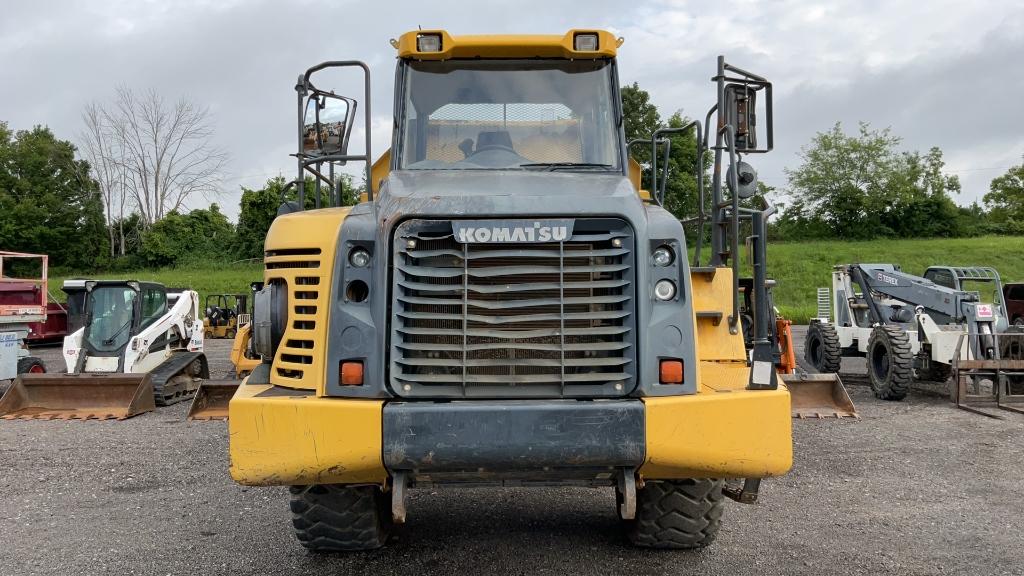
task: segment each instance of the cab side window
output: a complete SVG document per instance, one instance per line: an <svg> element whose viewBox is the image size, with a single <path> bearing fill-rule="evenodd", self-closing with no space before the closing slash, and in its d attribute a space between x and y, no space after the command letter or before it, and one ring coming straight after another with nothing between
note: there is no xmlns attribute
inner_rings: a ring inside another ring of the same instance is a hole
<svg viewBox="0 0 1024 576"><path fill-rule="evenodd" d="M955 280L950 272L941 270L934 270L929 272L925 275L928 279L941 286L955 289L956 287Z"/></svg>
<svg viewBox="0 0 1024 576"><path fill-rule="evenodd" d="M1007 299L1020 301L1024 300L1024 284L1019 285L1015 285L1010 287L1007 294Z"/></svg>
<svg viewBox="0 0 1024 576"><path fill-rule="evenodd" d="M166 296L165 292L157 289L148 288L143 290L142 307L142 319L140 324L140 328L146 328L165 314L167 309Z"/></svg>

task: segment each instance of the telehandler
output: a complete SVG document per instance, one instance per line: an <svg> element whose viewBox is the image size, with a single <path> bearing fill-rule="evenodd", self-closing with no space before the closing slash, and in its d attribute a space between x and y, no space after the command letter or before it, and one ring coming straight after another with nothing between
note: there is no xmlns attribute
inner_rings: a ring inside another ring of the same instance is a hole
<svg viewBox="0 0 1024 576"><path fill-rule="evenodd" d="M615 54L623 41L602 30L572 30L564 35L454 36L440 29L406 32L398 40L393 146L372 163L369 67L358 61L325 62L307 70L298 80L297 201L283 204L265 239L265 286L254 299L254 347L264 360L239 387L229 405L230 473L242 485L290 485L292 522L299 543L313 551L362 550L383 546L393 524L405 521L408 489L442 484L614 486L626 535L636 546L687 549L711 544L719 530L726 496L747 504L756 501L761 479L787 473L792 463L790 395L773 368L766 290L765 222L769 212L747 206L756 188L756 173L741 157L773 148L771 82L719 59L714 79L718 98L704 120L657 132L640 144L664 152L670 133L694 133L700 155L714 151L714 172L707 194L699 171L701 207L693 222L700 238L710 227L710 259L688 261L683 224L662 207L668 163L651 165L651 190L641 190L642 166L628 156ZM329 172L336 163L366 161L367 192L358 206L304 210L306 172L315 176L317 201L341 197ZM315 85L313 76L326 69L354 70L363 76L364 150L360 155L346 149L357 102ZM753 222L753 337L749 357L741 333L737 259L742 219Z"/></svg>
<svg viewBox="0 0 1024 576"><path fill-rule="evenodd" d="M967 406L967 381L976 389L982 379L991 380L995 406L1024 405L1024 396L1009 387L1024 371L1020 348L1021 334L1006 334L1008 326L1000 277L996 269L985 267L931 266L921 277L905 272L897 265L886 262L835 265L832 274L832 288L818 289L819 317L811 320L806 337L805 352L808 362L822 373L838 372L843 357L866 357L870 386L879 399L898 401L906 398L913 380L944 383L956 372L952 398L959 406ZM985 299L980 288L988 288Z"/></svg>

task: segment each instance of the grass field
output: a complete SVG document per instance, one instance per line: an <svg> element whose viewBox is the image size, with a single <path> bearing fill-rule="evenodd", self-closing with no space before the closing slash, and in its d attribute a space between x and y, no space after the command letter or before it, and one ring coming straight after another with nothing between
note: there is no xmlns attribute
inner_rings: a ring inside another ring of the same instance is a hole
<svg viewBox="0 0 1024 576"><path fill-rule="evenodd" d="M781 313L799 323L805 323L815 312L815 288L830 285L830 272L833 265L841 263L879 262L900 264L905 271L920 275L931 264L992 266L998 269L1004 281L1024 281L1024 237L982 237L962 239L890 240L859 242L828 241L796 243L777 243L769 245L769 276L778 281L774 299ZM262 279L262 266L258 264L232 264L188 267L175 269L144 270L106 274L75 274L66 277L93 277L105 279L129 279L158 281L170 287L197 289L203 302L207 294L245 292L250 282ZM63 296L58 289L65 277L51 277L54 295Z"/></svg>
<svg viewBox="0 0 1024 576"><path fill-rule="evenodd" d="M168 287L193 289L200 293L200 305L204 307L207 294L221 294L248 293L250 282L263 280L263 268L261 262L248 264L231 264L201 265L179 268L171 268L105 273L81 273L50 277L50 291L53 296L63 299L64 295L60 288L66 278L81 278L153 281L161 283Z"/></svg>

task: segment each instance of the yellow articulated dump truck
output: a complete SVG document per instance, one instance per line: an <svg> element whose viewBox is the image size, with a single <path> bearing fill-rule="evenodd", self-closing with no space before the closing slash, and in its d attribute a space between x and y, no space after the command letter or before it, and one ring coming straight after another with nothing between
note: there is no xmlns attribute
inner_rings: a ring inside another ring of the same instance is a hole
<svg viewBox="0 0 1024 576"><path fill-rule="evenodd" d="M392 146L373 163L368 129L362 155L347 151L354 119L370 125L369 68L359 61L324 62L298 77L298 201L284 202L265 242L265 286L255 297L251 337L263 361L240 386L229 405L231 475L239 484L290 486L294 530L301 544L315 551L371 549L385 544L393 524L405 522L407 490L436 484L614 486L626 536L636 545L655 548L693 548L708 545L718 533L726 498L754 503L761 479L786 473L792 462L790 395L773 368L774 345L768 335L764 234L767 211L750 206L757 175L743 157L772 149L771 83L718 58L717 100L704 121L659 131L642 141L626 142L616 60L622 40L604 31L578 30L551 36L454 36L440 30L410 32L391 42L398 52ZM683 223L663 208L669 136L681 134L697 140L699 154L715 157L711 179L697 173L702 206L689 222L701 238L709 235L709 259L688 256ZM739 233L748 228L753 268L753 346L748 354L741 331L738 280ZM334 166L365 161L368 188L361 204L341 208ZM365 82L361 101L314 84L327 69L356 72ZM641 166L629 156L632 145L652 151L648 190L641 189ZM314 193L316 209L302 210ZM312 174L317 190L303 183Z"/></svg>

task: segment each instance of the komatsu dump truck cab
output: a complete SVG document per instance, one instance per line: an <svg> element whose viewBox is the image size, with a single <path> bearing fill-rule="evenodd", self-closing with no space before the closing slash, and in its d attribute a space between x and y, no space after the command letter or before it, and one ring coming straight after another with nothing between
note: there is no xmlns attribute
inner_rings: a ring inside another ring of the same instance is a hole
<svg viewBox="0 0 1024 576"><path fill-rule="evenodd" d="M231 475L243 485L291 485L293 522L300 543L313 550L366 549L384 545L391 524L405 521L407 489L439 484L614 486L629 540L648 547L701 547L711 542L719 528L724 496L753 503L760 479L788 472L792 451L789 393L773 371L765 305L764 211L747 206L757 181L741 155L771 149L771 83L718 60L718 99L704 120L627 144L615 57L621 40L604 31L574 30L562 36L453 36L443 31L413 31L392 42L398 55L392 147L371 164L369 129L365 131L365 154L349 154L346 146L359 105L370 127L369 68L358 61L325 62L308 70L298 82L298 202L284 203L265 240L265 287L255 298L252 339L264 361L236 391L229 408ZM701 156L712 151L716 160L707 193L699 170L700 208L691 221L699 238L711 237L709 262L689 258L682 223L663 207L668 146L678 133L696 139ZM754 346L748 356L740 328L737 277L741 220L751 220L754 279ZM366 161L368 191L354 207L332 207L341 195L332 174L336 163ZM362 102L316 87L313 75L327 68L352 68L366 78ZM641 189L641 166L629 157L629 144L651 149L650 192ZM767 125L766 145L758 148L756 123ZM318 209L300 210L311 193ZM759 94L767 112L754 114ZM315 192L303 182L306 175L315 177Z"/></svg>

